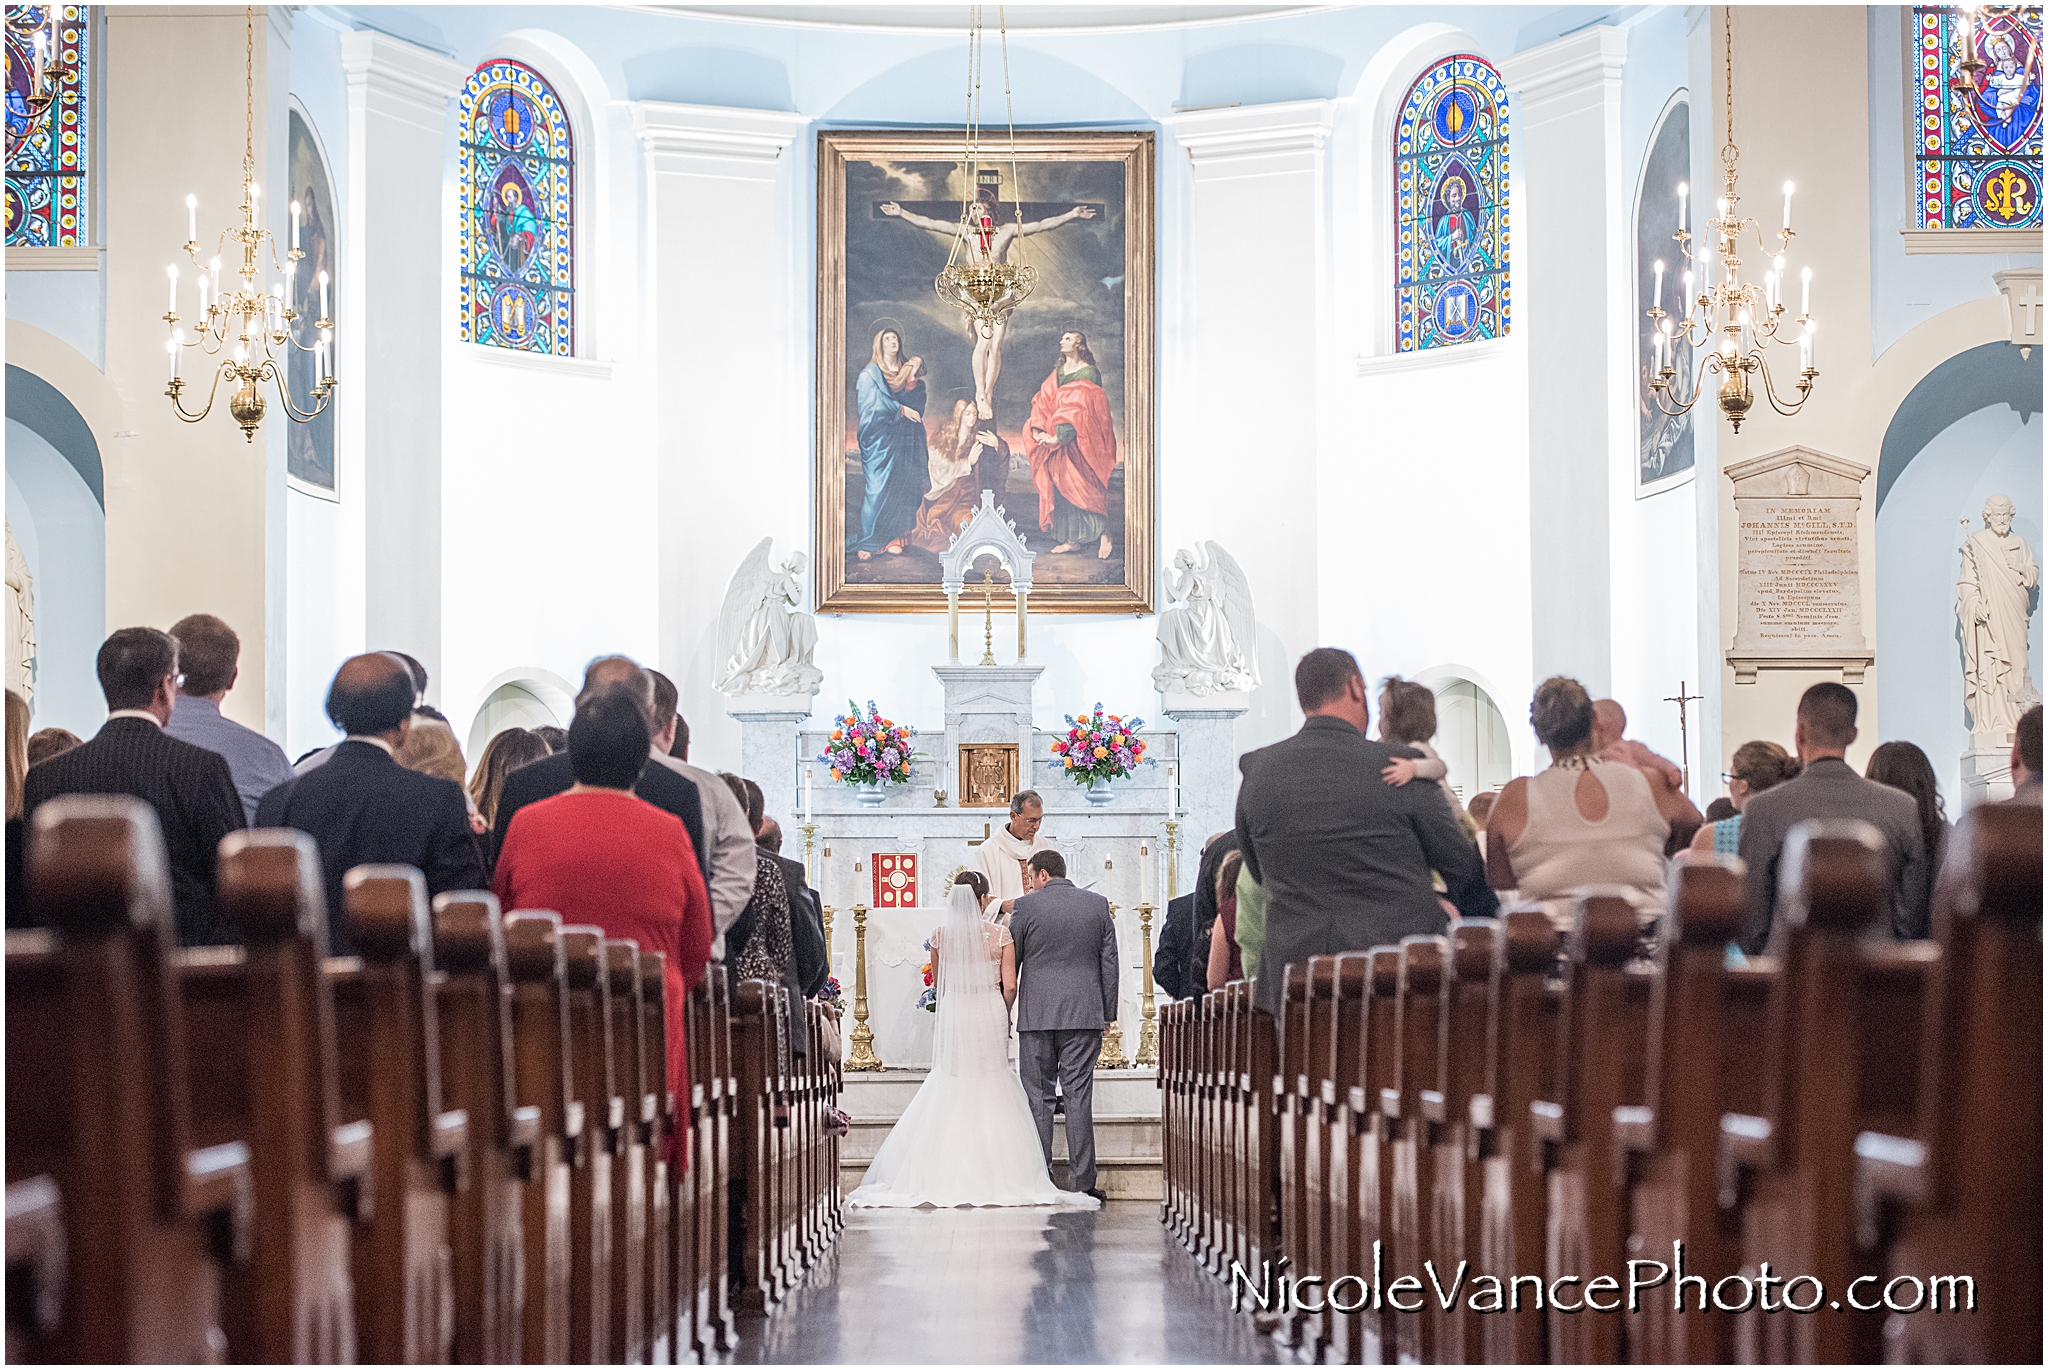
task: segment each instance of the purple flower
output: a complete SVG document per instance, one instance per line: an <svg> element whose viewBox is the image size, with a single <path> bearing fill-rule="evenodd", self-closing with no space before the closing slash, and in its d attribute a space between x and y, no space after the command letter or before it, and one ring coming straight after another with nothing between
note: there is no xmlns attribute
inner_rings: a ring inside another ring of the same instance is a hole
<svg viewBox="0 0 2048 1370"><path fill-rule="evenodd" d="M894 747L883 749L880 756L881 765L886 769L894 769L900 755Z"/></svg>
<svg viewBox="0 0 2048 1370"><path fill-rule="evenodd" d="M849 769L854 763L854 755L849 749L839 752L836 759L839 767L842 771Z"/></svg>

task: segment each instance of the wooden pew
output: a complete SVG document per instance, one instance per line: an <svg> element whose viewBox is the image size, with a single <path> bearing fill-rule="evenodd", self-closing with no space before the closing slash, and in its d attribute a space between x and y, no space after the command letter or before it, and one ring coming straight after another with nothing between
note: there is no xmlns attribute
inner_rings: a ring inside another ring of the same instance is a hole
<svg viewBox="0 0 2048 1370"><path fill-rule="evenodd" d="M622 1102L622 1122L612 1167L610 1205L612 1217L608 1345L611 1362L621 1364L644 1364L647 1353L645 1266L647 1239L647 1139L659 1106L648 1074L638 944L632 939L606 939L603 948L608 985L607 1028L616 1091Z"/></svg>
<svg viewBox="0 0 2048 1370"><path fill-rule="evenodd" d="M467 1183L468 1115L442 1107L432 930L424 879L412 867L367 865L350 870L343 880L345 913L360 955L326 963L334 993L344 1106L369 1118L374 1129L371 1156L378 1202L353 1234L351 1264L357 1299L359 1352L365 1360L383 1363L446 1363L452 1337L450 1199Z"/></svg>
<svg viewBox="0 0 2048 1370"><path fill-rule="evenodd" d="M169 886L160 832L152 810L131 798L80 796L54 800L36 811L31 842L29 882L54 933L8 934L6 967L9 1352L11 1358L62 1361L216 1361L223 1350L220 1266L249 1258L253 1174L245 1139L197 1145L186 1096L187 1045L175 976L166 959L172 940Z"/></svg>
<svg viewBox="0 0 2048 1370"><path fill-rule="evenodd" d="M1613 1364L1620 1360L1622 1321L1616 1314L1625 1296L1627 1218L1615 1131L1615 1109L1642 1103L1650 974L1627 967L1639 926L1633 905L1619 893L1591 887L1575 897L1568 984L1559 1033L1556 1094L1531 1106L1535 1132L1550 1151L1546 1276L1552 1285L1549 1352L1554 1363ZM1558 1284L1574 1276L1577 1284Z"/></svg>
<svg viewBox="0 0 2048 1370"><path fill-rule="evenodd" d="M647 1320L648 1363L669 1364L677 1344L678 1312L673 1226L675 1215L675 1174L669 1160L672 1142L677 1133L676 1101L668 1086L669 1050L681 1050L681 1043L669 1043L666 1009L665 953L642 950L638 958L649 1086L657 1100L656 1114L644 1137L648 1155L646 1240L643 1271Z"/></svg>
<svg viewBox="0 0 2048 1370"><path fill-rule="evenodd" d="M1218 1276L1227 1276L1240 1240L1239 1192L1242 1186L1239 1171L1246 1102L1240 1089L1236 1065L1236 1042L1239 1025L1237 995L1227 985L1216 990L1212 1044L1214 1053L1212 1088L1217 1129L1212 1150L1213 1169L1212 1194L1214 1212L1211 1255Z"/></svg>
<svg viewBox="0 0 2048 1370"><path fill-rule="evenodd" d="M1740 862L1724 857L1680 867L1673 896L1671 929L1660 951L1661 973L1652 989L1645 1103L1616 1110L1616 1136L1631 1158L1631 1256L1666 1266L1669 1281L1643 1296L1640 1313L1628 1319L1629 1357L1639 1363L1726 1363L1734 1359L1734 1319L1692 1285L1676 1287L1680 1277L1704 1276L1708 1288L1740 1267L1740 1231L1720 1204L1716 1160L1723 1114L1756 1112L1762 1074L1752 1052L1763 1036L1762 1009L1772 970L1730 971L1725 949L1741 928L1748 896ZM1683 1310L1674 1307L1674 1290L1685 1298ZM1683 1242L1683 1269L1676 1257Z"/></svg>
<svg viewBox="0 0 2048 1370"><path fill-rule="evenodd" d="M1324 1297L1334 1301L1326 1317L1329 1341L1327 1357L1341 1363L1358 1363L1362 1352L1359 1336L1360 1311L1342 1311L1357 1304L1359 1284L1369 1285L1371 1277L1369 1250L1360 1248L1359 1233L1357 1142L1364 1132L1352 1095L1363 1090L1363 1035L1370 976L1370 952L1354 951L1336 955L1332 985L1333 1023L1326 1076L1330 1087L1325 1097L1329 1179L1327 1280Z"/></svg>
<svg viewBox="0 0 2048 1370"><path fill-rule="evenodd" d="M1309 958L1306 1010L1307 1035L1295 1085L1300 1129L1304 1135L1302 1148L1305 1227L1301 1247L1305 1264L1301 1274L1323 1276L1323 1283L1309 1298L1320 1310L1307 1315L1303 1330L1303 1344L1308 1351L1319 1359L1331 1337L1328 1291L1332 1265L1330 1251L1330 1119L1334 1116L1335 1086L1330 1074L1334 1060L1336 956L1319 955Z"/></svg>
<svg viewBox="0 0 2048 1370"><path fill-rule="evenodd" d="M1252 1049L1253 1021L1252 984L1241 980L1225 984L1223 1004L1227 1019L1225 1067L1228 1090L1228 1144L1230 1152L1230 1172L1226 1182L1229 1207L1229 1259L1247 1270L1256 1270L1257 1229L1267 1210L1257 1190L1254 1150L1259 1132L1255 1112L1262 1097L1253 1088Z"/></svg>
<svg viewBox="0 0 2048 1370"><path fill-rule="evenodd" d="M504 939L511 990L514 1096L521 1106L539 1109L539 1134L532 1174L523 1192L524 1285L521 1348L526 1363L562 1364L569 1360L570 1331L572 1180L585 1130L583 1103L574 1097L568 1030L567 972L558 914L523 910L504 918Z"/></svg>
<svg viewBox="0 0 2048 1370"><path fill-rule="evenodd" d="M443 1102L469 1116L468 1187L454 1196L450 1216L453 1333L450 1359L459 1364L519 1363L526 1291L525 1184L539 1178L536 1153L541 1134L541 1106L516 1102L512 1039L511 992L502 922L496 898L481 891L443 894L433 901L433 934Z"/></svg>
<svg viewBox="0 0 2048 1370"><path fill-rule="evenodd" d="M1883 903L1887 874L1882 837L1867 824L1835 821L1801 824L1788 836L1781 864L1780 916L1787 919L1781 975L1769 1008L1764 1046L1764 1113L1723 1116L1721 1142L1724 1186L1740 1206L1745 1268L1769 1262L1774 1278L1802 1280L1798 1288L1780 1284L1776 1291L1801 1306L1815 1297L1806 1277L1821 1281L1823 1292L1811 1313L1745 1311L1737 1324L1737 1356L1801 1362L1851 1362L1881 1360L1883 1315L1826 1306L1860 1276L1879 1273L1855 1241L1855 1146L1859 1132L1911 1133L1919 1063L1918 1051L1899 1049L1906 1041L1917 1045L1928 980L1937 952L1931 944L1862 946L1860 937Z"/></svg>
<svg viewBox="0 0 2048 1370"><path fill-rule="evenodd" d="M774 1260L772 1155L775 1102L771 1096L774 1058L775 1001L780 997L780 987L758 979L741 981L734 997L731 1030L736 1071L739 1112L734 1121L732 1179L737 1188L741 1240L740 1283L734 1299L741 1308L763 1312L778 1298Z"/></svg>
<svg viewBox="0 0 2048 1370"><path fill-rule="evenodd" d="M1900 1308L1916 1303L1914 1280L1965 1274L1974 1278L1976 1312L1923 1309L1897 1319L1886 1339L1890 1358L1911 1363L2039 1363L2042 1355L2042 812L2039 807L1984 805L1964 817L1951 837L1949 862L1938 890L1935 925L1946 952L1923 1034L1923 1110L1916 1138L1868 1132L1857 1137L1859 1223L1867 1240L1895 1232L1883 1273ZM1860 1301L1881 1302L1886 1289L1866 1284Z"/></svg>
<svg viewBox="0 0 2048 1370"><path fill-rule="evenodd" d="M1185 1173L1180 1158L1181 1133L1180 1110L1180 1001L1170 1001L1160 1005L1158 1014L1159 1062L1154 1084L1160 1093L1162 1177L1161 1223L1172 1237L1182 1240L1181 1191Z"/></svg>
<svg viewBox="0 0 2048 1370"><path fill-rule="evenodd" d="M1222 1222L1220 1168L1224 1116L1223 1073L1225 1068L1221 1039L1225 998L1220 991L1206 991L1199 999L1199 1031L1196 1084L1198 1103L1198 1152L1195 1159L1197 1227L1195 1237L1195 1256L1214 1274L1222 1274L1220 1231Z"/></svg>
<svg viewBox="0 0 2048 1370"><path fill-rule="evenodd" d="M1489 1035L1487 1092L1471 1105L1483 1176L1479 1273L1495 1276L1512 1295L1511 1279L1518 1273L1534 1274L1542 1269L1548 1218L1543 1142L1535 1136L1531 1108L1537 1100L1553 1098L1562 993L1547 979L1556 959L1558 934L1547 913L1538 908L1515 909L1503 916L1495 1029ZM1547 1345L1546 1313L1530 1299L1486 1317L1484 1361L1494 1364L1533 1364L1545 1362Z"/></svg>
<svg viewBox="0 0 2048 1370"><path fill-rule="evenodd" d="M742 1122L735 1029L735 983L724 967L712 967L706 972L711 991L708 1035L716 1077L715 1127L710 1136L710 1161L706 1171L706 1202L713 1216L707 1234L711 1245L707 1255L710 1284L712 1340L716 1349L729 1350L737 1345L734 1310L740 1294L734 1283L734 1207L731 1201L732 1183L738 1170L737 1131Z"/></svg>
<svg viewBox="0 0 2048 1370"><path fill-rule="evenodd" d="M612 1170L619 1156L625 1104L618 1090L610 1033L610 979L605 966L603 930L589 925L569 925L559 931L566 966L570 1056L569 1075L583 1110L586 1137L571 1183L570 1363L610 1364L611 1286L615 1216L612 1211Z"/></svg>
<svg viewBox="0 0 2048 1370"><path fill-rule="evenodd" d="M1306 1242L1308 1220L1307 1167L1307 1121L1304 1114L1308 1027L1309 969L1307 963L1290 963L1284 967L1278 1021L1280 1037L1280 1079L1274 1088L1279 1114L1280 1188L1280 1253L1296 1276L1310 1272ZM1288 1347L1300 1347L1304 1315L1293 1308L1277 1330L1280 1338Z"/></svg>
<svg viewBox="0 0 2048 1370"><path fill-rule="evenodd" d="M1442 1315L1424 1277L1424 1259L1432 1253L1426 1221L1435 1200L1433 1122L1424 1113L1423 1093L1437 1090L1442 1049L1442 991L1450 944L1440 935L1418 934L1405 937L1400 944L1399 992L1395 1020L1394 1078L1380 1093L1383 1118L1392 1125L1389 1263L1398 1277L1410 1276L1423 1285L1419 1293L1401 1300L1419 1312L1393 1311L1394 1350L1401 1362L1437 1363Z"/></svg>
<svg viewBox="0 0 2048 1370"><path fill-rule="evenodd" d="M1277 1259L1279 1224L1279 1149L1273 1088L1277 1075L1279 1048L1275 1016L1255 1006L1253 986L1246 981L1238 999L1246 1021L1240 1088L1246 1093L1246 1144L1250 1255L1247 1270L1260 1271L1268 1259Z"/></svg>
<svg viewBox="0 0 2048 1370"><path fill-rule="evenodd" d="M1441 1054L1437 1089L1422 1093L1423 1115L1436 1135L1430 1250L1441 1279L1449 1286L1463 1262L1468 1274L1479 1266L1481 1198L1483 1179L1471 1105L1485 1093L1489 1040L1496 1009L1501 928L1495 919L1463 921L1452 928L1442 1001ZM1462 1364L1478 1357L1483 1347L1485 1318L1500 1315L1471 1312L1467 1298L1439 1323L1438 1356L1443 1363Z"/></svg>

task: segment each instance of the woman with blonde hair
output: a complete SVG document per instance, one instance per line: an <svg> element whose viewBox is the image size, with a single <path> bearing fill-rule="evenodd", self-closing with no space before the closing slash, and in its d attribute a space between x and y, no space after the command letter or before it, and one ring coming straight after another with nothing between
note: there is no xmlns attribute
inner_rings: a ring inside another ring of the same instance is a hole
<svg viewBox="0 0 2048 1370"><path fill-rule="evenodd" d="M467 779L468 768L449 725L437 715L421 710L413 714L411 724L395 754L398 764L410 770L463 785ZM472 830L480 834L491 831L489 824L484 822L474 802L464 790Z"/></svg>
<svg viewBox="0 0 2048 1370"><path fill-rule="evenodd" d="M494 827L505 780L515 769L550 756L552 752L547 740L535 731L516 726L501 730L488 741L468 786L468 793L475 810L481 817L487 830Z"/></svg>
<svg viewBox="0 0 2048 1370"><path fill-rule="evenodd" d="M5 694L5 925L10 928L28 926L25 871L26 835L24 792L27 768L27 741L30 725L30 710L25 698L10 688Z"/></svg>

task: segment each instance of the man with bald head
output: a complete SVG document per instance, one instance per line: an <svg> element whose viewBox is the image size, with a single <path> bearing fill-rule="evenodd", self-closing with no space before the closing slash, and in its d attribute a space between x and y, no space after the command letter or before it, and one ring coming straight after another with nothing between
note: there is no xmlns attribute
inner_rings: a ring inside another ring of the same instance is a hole
<svg viewBox="0 0 2048 1370"><path fill-rule="evenodd" d="M491 842L493 862L502 846L514 814L525 805L566 792L576 783L569 749L518 768L506 777L499 801ZM710 881L709 849L707 845L703 803L696 783L664 765L643 766L632 793L682 820L701 871ZM632 697L648 724L650 738L660 732L654 721L655 689L650 674L630 658L616 654L597 658L587 666L577 705L615 689Z"/></svg>
<svg viewBox="0 0 2048 1370"><path fill-rule="evenodd" d="M403 659L381 651L352 657L339 669L327 696L327 715L345 735L323 764L267 792L257 808L256 827L290 827L310 835L318 844L327 902L330 951L337 956L354 953L342 906L342 877L356 865L390 863L413 866L422 872L430 894L489 887L478 845L469 823L467 803L461 785L401 767L394 756L410 728L416 697L414 678Z"/></svg>

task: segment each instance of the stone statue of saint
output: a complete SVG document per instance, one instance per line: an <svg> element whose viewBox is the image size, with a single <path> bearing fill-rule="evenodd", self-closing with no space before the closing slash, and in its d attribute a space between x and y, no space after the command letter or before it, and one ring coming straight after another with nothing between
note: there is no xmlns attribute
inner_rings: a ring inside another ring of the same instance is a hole
<svg viewBox="0 0 2048 1370"><path fill-rule="evenodd" d="M1157 635L1162 659L1153 674L1156 688L1163 693L1182 693L1199 696L1252 689L1260 683L1256 657L1256 621L1248 580L1235 560L1213 540L1177 553L1169 577L1168 598L1179 601L1160 612Z"/></svg>
<svg viewBox="0 0 2048 1370"><path fill-rule="evenodd" d="M2032 595L2039 582L2039 571L2030 547L2011 530L2016 508L2008 496L1997 494L1988 499L1982 511L1984 527L1972 533L1963 545L1957 588L1957 609L1964 655L1965 703L1972 719L1973 745L1981 749L2009 746L2020 715L2042 697L2032 682L2028 653L2028 630Z"/></svg>
<svg viewBox="0 0 2048 1370"><path fill-rule="evenodd" d="M33 666L37 651L33 581L25 556L8 527L5 532L5 581L7 596L6 686L32 702L34 693Z"/></svg>
<svg viewBox="0 0 2048 1370"><path fill-rule="evenodd" d="M812 617L800 608L806 557L799 551L786 564L774 565L770 553L773 538L764 538L734 574L719 620L714 688L730 696L815 694L822 681L822 672L811 663L817 635Z"/></svg>

